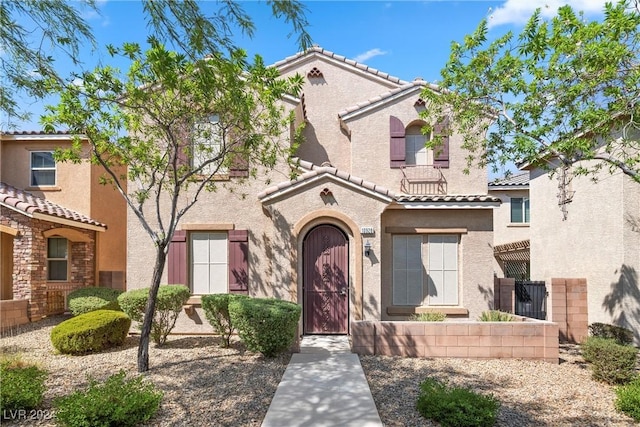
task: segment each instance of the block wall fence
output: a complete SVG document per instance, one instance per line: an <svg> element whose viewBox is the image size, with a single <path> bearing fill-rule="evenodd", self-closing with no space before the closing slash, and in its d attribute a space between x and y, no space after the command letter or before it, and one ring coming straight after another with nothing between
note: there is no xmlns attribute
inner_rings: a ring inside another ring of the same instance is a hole
<svg viewBox="0 0 640 427"><path fill-rule="evenodd" d="M0 332L8 331L18 326L26 324L30 322L29 316L28 315L29 301L25 299L26 300L4 300L0 301Z"/></svg>
<svg viewBox="0 0 640 427"><path fill-rule="evenodd" d="M518 317L518 321L510 322L447 321L443 322L387 321L355 321L351 323L351 345L352 351L361 355L381 355L411 357L487 359L504 358L513 358L544 361L555 364L559 363L559 352L558 325L552 322L525 319Z"/></svg>

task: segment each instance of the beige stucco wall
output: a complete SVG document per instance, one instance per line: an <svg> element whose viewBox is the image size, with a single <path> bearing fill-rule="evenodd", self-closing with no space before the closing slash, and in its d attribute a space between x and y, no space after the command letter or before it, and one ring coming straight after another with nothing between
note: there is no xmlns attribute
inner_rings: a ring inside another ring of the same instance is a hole
<svg viewBox="0 0 640 427"><path fill-rule="evenodd" d="M458 258L459 307L467 309L469 318L474 319L478 317L482 311L489 309L493 301L493 253L491 249L492 241L492 209L465 210L443 209L409 211L397 209L389 209L384 214L381 219L383 229L388 226L444 229L459 228L466 228L467 232L460 235ZM381 259L381 282L383 290L382 298L383 314L382 320L395 320L386 314L387 307L392 306L392 233L385 233L382 238Z"/></svg>
<svg viewBox="0 0 640 427"><path fill-rule="evenodd" d="M528 223L511 223L511 211L510 198L529 198L529 190L491 190L491 187L488 194L500 198L501 202L500 206L494 209L494 244L498 245L517 241L528 240L530 237L530 227Z"/></svg>
<svg viewBox="0 0 640 427"><path fill-rule="evenodd" d="M638 288L638 273L640 269L640 239L638 229L628 219L640 216L639 186L618 171L612 175L603 171L598 177L598 182L594 182L588 177L575 177L571 183L570 191L575 191L572 202L567 205L567 217L565 221L558 205L558 182L556 178L550 179L545 171L535 170L531 172L530 190L531 201L531 276L533 280L546 280L549 284L552 277L565 278L586 278L588 287L588 322L618 323L636 330L636 338L640 344L640 292Z"/></svg>

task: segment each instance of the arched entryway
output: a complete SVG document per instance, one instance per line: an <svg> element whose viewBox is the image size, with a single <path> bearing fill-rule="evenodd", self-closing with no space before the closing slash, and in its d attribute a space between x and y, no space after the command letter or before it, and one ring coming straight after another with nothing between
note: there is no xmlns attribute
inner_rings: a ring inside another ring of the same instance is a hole
<svg viewBox="0 0 640 427"><path fill-rule="evenodd" d="M345 234L338 228L332 225L319 225L311 230L305 237L303 243L303 302L304 334L344 334L348 333L349 279L348 263L349 257L348 240Z"/></svg>

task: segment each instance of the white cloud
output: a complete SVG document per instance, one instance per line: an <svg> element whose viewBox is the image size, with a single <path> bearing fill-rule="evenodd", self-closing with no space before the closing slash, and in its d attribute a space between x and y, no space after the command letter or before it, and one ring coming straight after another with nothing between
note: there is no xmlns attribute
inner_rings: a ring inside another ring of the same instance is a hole
<svg viewBox="0 0 640 427"><path fill-rule="evenodd" d="M488 24L489 28L501 25L510 24L521 25L526 23L536 9L540 8L542 17L546 18L550 18L556 15L559 7L568 4L576 11L582 11L589 15L598 14L602 13L606 0L506 0L503 5L490 12L488 19Z"/></svg>
<svg viewBox="0 0 640 427"><path fill-rule="evenodd" d="M363 62L367 61L367 60L377 56L385 55L389 52L382 50L378 48L374 48L367 51L356 56L354 59L357 62Z"/></svg>

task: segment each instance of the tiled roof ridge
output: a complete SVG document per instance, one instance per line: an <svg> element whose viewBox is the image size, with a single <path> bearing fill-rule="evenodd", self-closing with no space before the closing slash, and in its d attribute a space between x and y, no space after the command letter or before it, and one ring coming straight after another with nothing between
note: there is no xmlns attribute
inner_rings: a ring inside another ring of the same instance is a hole
<svg viewBox="0 0 640 427"><path fill-rule="evenodd" d="M17 188L0 181L0 202L17 210L26 214L40 213L82 223L106 228L107 226L89 217L36 196L26 191Z"/></svg>
<svg viewBox="0 0 640 427"><path fill-rule="evenodd" d="M335 176L343 180L359 186L363 188L390 198L395 198L395 194L390 190L383 186L368 181L344 171L339 170L332 166L319 166L311 162L299 159L293 159L303 171L300 175L292 180L279 183L268 188L258 194L258 198L262 199L276 192L293 186L297 184L310 179L314 177L326 174Z"/></svg>
<svg viewBox="0 0 640 427"><path fill-rule="evenodd" d="M397 202L500 202L500 198L486 194L447 194L425 195L408 195L404 194L396 197Z"/></svg>
<svg viewBox="0 0 640 427"><path fill-rule="evenodd" d="M404 85L409 82L388 74L371 67L325 49L317 45L314 45L306 50L287 57L272 64L272 67L279 68L305 56L316 53L345 63L358 69L372 74L385 79L396 84Z"/></svg>
<svg viewBox="0 0 640 427"><path fill-rule="evenodd" d="M529 171L524 171L511 174L507 177L497 178L487 184L491 187L494 186L511 186L528 185L530 180L530 176Z"/></svg>
<svg viewBox="0 0 640 427"><path fill-rule="evenodd" d="M403 92L411 90L417 87L429 87L434 90L439 90L437 86L421 79L417 79L401 86L390 90L367 100L356 104L343 110L338 113L338 116L341 117L354 112L363 108L379 102L384 102L385 99L390 98Z"/></svg>
<svg viewBox="0 0 640 427"><path fill-rule="evenodd" d="M2 131L2 135L73 135L69 130L60 130L53 132L49 132L42 130L17 130L13 131Z"/></svg>

